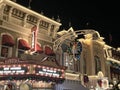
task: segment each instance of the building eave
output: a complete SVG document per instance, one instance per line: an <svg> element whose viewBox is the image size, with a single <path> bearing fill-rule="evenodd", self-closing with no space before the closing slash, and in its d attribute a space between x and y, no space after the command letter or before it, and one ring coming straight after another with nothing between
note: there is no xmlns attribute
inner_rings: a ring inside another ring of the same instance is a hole
<svg viewBox="0 0 120 90"><path fill-rule="evenodd" d="M29 9L30 8L27 8L14 2L9 0L1 0L0 3L4 3L12 6L17 8L22 11L25 10L23 11L28 13L26 14L31 14L35 15L39 18L41 18L50 22L59 26L62 25L62 24L56 21L45 16L34 11Z"/></svg>

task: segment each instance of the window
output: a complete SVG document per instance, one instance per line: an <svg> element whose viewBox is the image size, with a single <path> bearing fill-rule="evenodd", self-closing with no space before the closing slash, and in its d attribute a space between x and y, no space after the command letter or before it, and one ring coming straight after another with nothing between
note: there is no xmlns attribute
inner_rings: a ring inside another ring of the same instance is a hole
<svg viewBox="0 0 120 90"><path fill-rule="evenodd" d="M29 50L30 49L30 45L27 43L28 42L22 39L19 39L18 44L18 57L22 57L20 56L25 53L25 51Z"/></svg>
<svg viewBox="0 0 120 90"><path fill-rule="evenodd" d="M42 29L43 28L47 30L49 26L49 23L42 20L41 20L39 25Z"/></svg>
<svg viewBox="0 0 120 90"><path fill-rule="evenodd" d="M95 74L97 74L100 70L101 72L101 65L100 58L97 56L94 57L95 61Z"/></svg>
<svg viewBox="0 0 120 90"><path fill-rule="evenodd" d="M7 15L8 15L10 10L11 6L7 5L4 7L4 12L3 13Z"/></svg>
<svg viewBox="0 0 120 90"><path fill-rule="evenodd" d="M1 53L1 57L11 57L12 55L12 49L14 45L14 41L12 37L9 35L6 34L2 35L2 40Z"/></svg>
<svg viewBox="0 0 120 90"><path fill-rule="evenodd" d="M1 57L11 57L12 55L11 51L12 53L12 47L2 45L1 50Z"/></svg>
<svg viewBox="0 0 120 90"><path fill-rule="evenodd" d="M51 25L50 32L50 36L53 36L54 32L54 30L55 26L53 25Z"/></svg>
<svg viewBox="0 0 120 90"><path fill-rule="evenodd" d="M27 21L28 23L37 24L38 18L34 17L36 16L28 15L27 17Z"/></svg>
<svg viewBox="0 0 120 90"><path fill-rule="evenodd" d="M26 50L18 49L18 50L18 57L20 58L23 53L24 55L25 51Z"/></svg>
<svg viewBox="0 0 120 90"><path fill-rule="evenodd" d="M10 48L3 46L2 45L1 52L1 56L4 57L8 57L8 49Z"/></svg>
<svg viewBox="0 0 120 90"><path fill-rule="evenodd" d="M21 19L23 20L25 16L25 13L15 8L12 10L12 16L16 18Z"/></svg>

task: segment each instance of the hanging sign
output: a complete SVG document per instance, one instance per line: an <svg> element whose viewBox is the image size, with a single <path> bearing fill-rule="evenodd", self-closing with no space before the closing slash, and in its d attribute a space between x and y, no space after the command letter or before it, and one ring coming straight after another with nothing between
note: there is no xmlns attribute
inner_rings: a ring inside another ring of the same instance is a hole
<svg viewBox="0 0 120 90"><path fill-rule="evenodd" d="M31 43L32 41L31 45L31 49L32 51L36 51L36 47L37 39L37 26L36 25L31 28L31 31L32 35L31 33L32 37L32 40Z"/></svg>

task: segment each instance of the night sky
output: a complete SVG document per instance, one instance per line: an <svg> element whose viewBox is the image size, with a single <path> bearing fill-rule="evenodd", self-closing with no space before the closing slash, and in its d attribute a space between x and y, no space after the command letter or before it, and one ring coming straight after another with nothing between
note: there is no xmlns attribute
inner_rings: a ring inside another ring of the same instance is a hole
<svg viewBox="0 0 120 90"><path fill-rule="evenodd" d="M94 0L96 1L90 0L32 0L30 5L32 10L33 10L39 13L43 12L45 16L49 17L50 18L54 17L56 21L59 15L59 17L61 20L62 25L60 29L69 29L69 24L70 22L74 30L79 30L88 28L90 29L94 29L99 32L101 36L105 38L104 40L106 43L107 44L114 47L120 47L120 16L119 12L120 10L120 6L118 2L116 1L113 2L113 0ZM29 5L29 0L17 0L17 4L18 3L26 7L30 6ZM109 35L112 35L111 42L110 41Z"/></svg>

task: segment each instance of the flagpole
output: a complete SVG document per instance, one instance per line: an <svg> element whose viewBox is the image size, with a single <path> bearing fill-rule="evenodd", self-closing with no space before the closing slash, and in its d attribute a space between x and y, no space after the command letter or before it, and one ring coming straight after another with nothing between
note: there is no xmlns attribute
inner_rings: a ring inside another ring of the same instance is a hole
<svg viewBox="0 0 120 90"><path fill-rule="evenodd" d="M28 8L31 9L31 4L32 0L29 0L29 4Z"/></svg>

